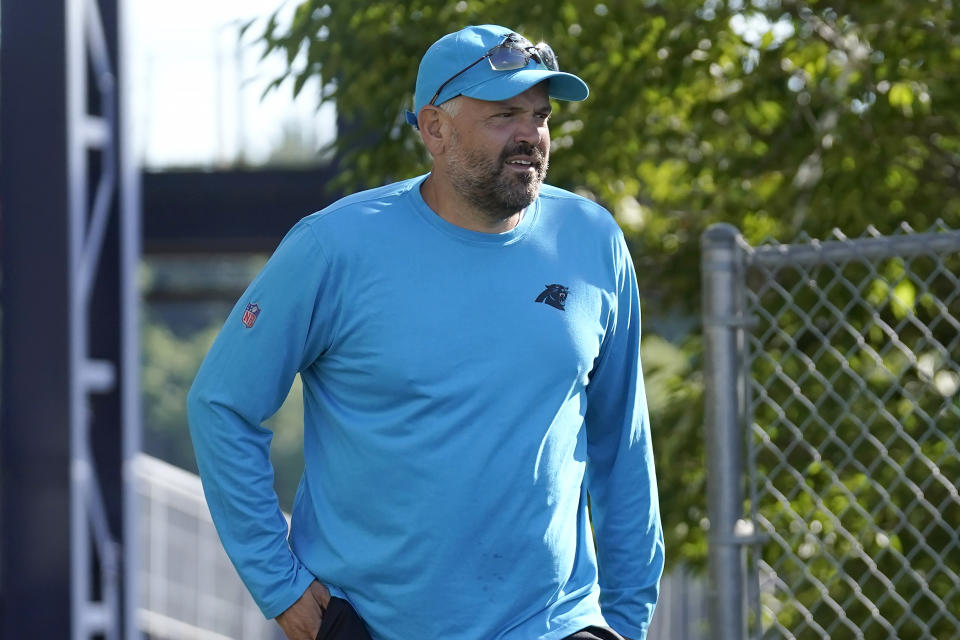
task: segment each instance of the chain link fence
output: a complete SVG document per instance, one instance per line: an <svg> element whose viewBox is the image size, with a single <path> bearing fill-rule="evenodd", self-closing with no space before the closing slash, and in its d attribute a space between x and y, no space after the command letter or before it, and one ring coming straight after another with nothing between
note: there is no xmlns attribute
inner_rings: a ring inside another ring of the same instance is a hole
<svg viewBox="0 0 960 640"><path fill-rule="evenodd" d="M906 228L887 238L873 232L853 240L837 232L829 239L749 247L733 227L718 224L704 235L704 285L711 532L712 621L720 639L777 638L812 640L844 638L947 639L960 637L960 348L960 233L940 226L921 234Z"/></svg>

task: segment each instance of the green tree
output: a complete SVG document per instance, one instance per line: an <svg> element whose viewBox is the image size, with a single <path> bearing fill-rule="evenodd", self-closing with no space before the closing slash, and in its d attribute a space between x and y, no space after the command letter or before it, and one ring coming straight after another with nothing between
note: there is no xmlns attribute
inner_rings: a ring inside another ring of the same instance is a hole
<svg viewBox="0 0 960 640"><path fill-rule="evenodd" d="M217 321L200 330L181 336L153 314L148 314L147 321L143 324L141 373L144 405L144 449L147 453L195 473L197 469L186 417L186 396L201 363L221 327L221 322ZM302 396L300 380L298 375L284 404L265 424L274 432L270 456L275 469L275 485L282 507L288 511L292 509L294 495L303 469L302 444Z"/></svg>
<svg viewBox="0 0 960 640"><path fill-rule="evenodd" d="M286 22L273 14L261 35L265 51L285 50L295 92L314 75L351 126L334 144L342 163L341 186L372 186L426 170L428 159L413 129L403 123L403 110L411 106L419 58L435 38L465 25L492 22L513 26L532 39L545 39L556 49L562 67L583 76L593 93L584 104L561 104L553 121L555 159L550 182L587 192L608 205L631 229L643 283L656 302L689 308L696 279L697 238L706 225L720 220L737 224L752 241L769 235L791 239L800 229L817 238L838 224L850 235L860 234L870 223L885 231L904 221L925 229L938 217L954 224L960 217L960 93L952 87L960 57L960 21L953 1L802 2L783 0L622 0L603 3L581 0L534 4L481 0L437 3L414 0L331 3L303 0Z"/></svg>
<svg viewBox="0 0 960 640"><path fill-rule="evenodd" d="M413 129L403 123L403 110L411 107L419 57L437 37L468 24L495 23L512 26L532 40L546 40L557 51L562 68L581 75L592 88L586 103L559 104L552 121L554 159L549 181L599 200L614 212L631 242L649 328L664 327L663 318L693 318L671 342L646 343L661 489L678 492L663 502L669 549L682 550L687 561L703 560L703 471L698 378L699 235L711 223L723 221L737 225L751 243L769 237L787 241L801 232L820 238L837 225L852 237L873 225L885 233L903 222L924 230L939 217L955 228L960 222L960 95L954 87L960 56L960 21L952 0L862 2L767 0L564 0L553 3L515 3L504 0L327 2L302 0L291 14L274 13L261 30L264 52L286 51L288 73L297 92L314 76L349 126L334 144L342 169L338 186L354 189L414 175L427 169L429 160Z"/></svg>

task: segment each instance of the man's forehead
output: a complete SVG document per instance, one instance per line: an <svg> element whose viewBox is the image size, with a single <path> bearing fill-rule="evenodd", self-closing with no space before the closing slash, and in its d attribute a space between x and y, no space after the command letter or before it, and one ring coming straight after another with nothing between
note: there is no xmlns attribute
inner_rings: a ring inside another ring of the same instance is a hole
<svg viewBox="0 0 960 640"><path fill-rule="evenodd" d="M469 99L490 108L529 108L550 110L551 108L546 83L542 83L530 88L523 92L512 97L501 100L489 101Z"/></svg>

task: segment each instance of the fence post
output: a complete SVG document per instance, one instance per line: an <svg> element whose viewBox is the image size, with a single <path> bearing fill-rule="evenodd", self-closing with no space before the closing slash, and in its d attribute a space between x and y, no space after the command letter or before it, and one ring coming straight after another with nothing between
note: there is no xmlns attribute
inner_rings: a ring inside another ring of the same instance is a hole
<svg viewBox="0 0 960 640"><path fill-rule="evenodd" d="M710 525L708 559L710 586L709 618L712 638L719 640L742 640L746 637L743 571L741 545L736 536L736 525L743 512L742 479L743 475L742 384L740 373L740 338L743 319L736 291L740 285L736 241L740 231L730 224L717 224L709 227L701 238L705 393L705 415L708 513Z"/></svg>

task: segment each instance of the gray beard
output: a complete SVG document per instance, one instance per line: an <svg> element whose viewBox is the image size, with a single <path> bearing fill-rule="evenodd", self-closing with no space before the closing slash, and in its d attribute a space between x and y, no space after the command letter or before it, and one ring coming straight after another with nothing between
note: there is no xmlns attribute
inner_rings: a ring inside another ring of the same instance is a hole
<svg viewBox="0 0 960 640"><path fill-rule="evenodd" d="M487 216L491 222L503 222L527 207L536 199L548 169L549 155L527 146L517 146L504 150L495 162L476 151L468 150L451 155L448 164L448 172L451 182L458 193ZM520 154L534 156L535 173L516 174L508 170L505 161L507 157ZM459 147L459 138L455 142Z"/></svg>

